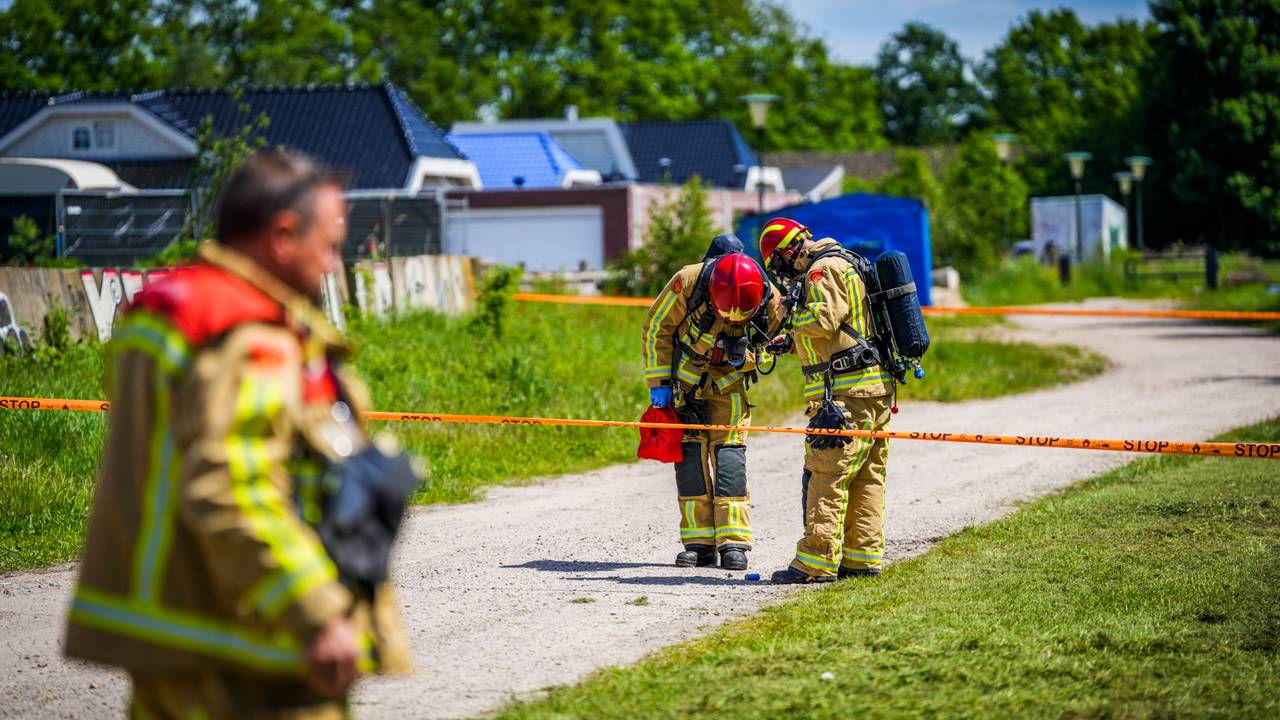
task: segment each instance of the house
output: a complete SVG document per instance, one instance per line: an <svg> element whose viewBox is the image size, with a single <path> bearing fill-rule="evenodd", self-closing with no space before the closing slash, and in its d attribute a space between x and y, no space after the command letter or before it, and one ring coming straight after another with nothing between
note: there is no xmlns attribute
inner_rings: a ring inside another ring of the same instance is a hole
<svg viewBox="0 0 1280 720"><path fill-rule="evenodd" d="M482 185L477 168L391 82L378 85L345 85L278 87L249 87L236 91L221 89L167 89L138 93L110 92L29 92L0 94L0 157L90 161L109 167L125 182L140 188L184 188L197 151L197 137L202 121L210 117L215 134L228 137L263 114L269 122L260 135L269 146L282 146L309 154L320 161L350 173L353 190L418 192L425 189L456 187L478 188Z"/></svg>
<svg viewBox="0 0 1280 720"><path fill-rule="evenodd" d="M454 188L448 194L452 207L445 221L444 253L479 256L507 264L520 264L532 272L599 271L645 241L651 205L669 199L688 178L698 174L706 187L706 202L717 228L728 231L742 214L791 204L802 201L801 194L786 192L778 169L757 167L757 158L732 123L723 120L653 121L620 124L609 118L578 119L572 108L565 118L456 123L449 137L475 156L483 174L490 163L483 143L497 143L504 136L512 143L533 144L532 138L545 134L584 168L598 172L604 184L594 187L556 185L548 171L535 186L526 175L524 185L496 187L486 180L484 193ZM548 169L547 161L538 159L536 146L533 160L540 169ZM757 195L757 176L763 180L764 197ZM501 168L498 182L513 170Z"/></svg>
<svg viewBox="0 0 1280 720"><path fill-rule="evenodd" d="M1126 208L1104 195L1096 194L1080 196L1079 217L1082 226L1079 233L1080 251L1084 261L1101 259L1109 263L1112 251L1127 248L1128 244ZM1043 261L1052 255L1076 257L1076 204L1074 195L1031 198L1032 228L1032 253Z"/></svg>
<svg viewBox="0 0 1280 720"><path fill-rule="evenodd" d="M843 183L845 176L845 169L843 165L819 165L815 166L780 167L785 187L790 191L799 193L812 203L837 197L843 193Z"/></svg>
<svg viewBox="0 0 1280 720"><path fill-rule="evenodd" d="M598 185L603 181L599 171L585 167L547 132L519 132L515 133L484 133L451 135L446 138L478 166L483 186L487 189L553 188Z"/></svg>
<svg viewBox="0 0 1280 720"><path fill-rule="evenodd" d="M572 111L567 119L531 119L488 122L461 122L453 124L449 136L455 138L467 135L482 135L544 133L552 138L585 168L597 171L605 182L632 182L639 177L619 125L613 119L605 118L578 119Z"/></svg>
<svg viewBox="0 0 1280 720"><path fill-rule="evenodd" d="M168 89L145 92L0 93L0 182L0 257L8 255L7 239L14 218L24 215L36 220L46 234L57 234L59 250L88 263L127 264L160 250L180 231L192 203L179 191L189 186L202 123L209 121L215 134L226 138L265 115L268 125L256 133L268 147L280 146L306 153L346 175L351 208L349 242L343 254L353 258L375 244L416 252L438 250L442 212L433 198L419 197L425 192L455 187L482 188L479 170L393 83L379 84L223 89ZM394 213L385 205L398 198ZM54 176L67 177L61 185Z"/></svg>

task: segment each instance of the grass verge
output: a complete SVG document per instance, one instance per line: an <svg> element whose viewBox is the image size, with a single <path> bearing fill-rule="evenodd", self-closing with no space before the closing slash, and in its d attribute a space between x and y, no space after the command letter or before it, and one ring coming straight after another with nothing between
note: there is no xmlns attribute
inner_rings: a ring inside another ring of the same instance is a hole
<svg viewBox="0 0 1280 720"><path fill-rule="evenodd" d="M1015 717L1122 718L1189 717L1272 718L1280 714L1280 481L1275 461L1171 457L1141 460L1040 501L1001 521L961 532L922 557L889 566L881 579L843 582L767 609L761 616L729 625L707 638L666 650L633 667L599 671L581 685L554 690L544 701L510 707L502 718L778 718ZM1227 434L1231 440L1280 441L1279 418Z"/></svg>
<svg viewBox="0 0 1280 720"><path fill-rule="evenodd" d="M961 284L961 291L966 301L973 305L998 306L1080 301L1092 297L1173 298L1192 310L1280 311L1280 294L1268 289L1271 285L1280 281L1280 263L1232 254L1222 256L1219 290L1205 290L1203 278L1176 280L1145 280L1138 284L1124 277L1124 254L1108 264L1094 262L1078 267L1073 275L1071 284L1065 287L1060 284L1055 270L1026 257L1005 263L985 275ZM1238 276L1258 279L1270 277L1270 281L1233 285L1231 279ZM1163 269L1196 269L1184 262L1170 261L1163 265ZM1280 329L1280 323L1268 324L1271 330Z"/></svg>
<svg viewBox="0 0 1280 720"><path fill-rule="evenodd" d="M604 419L637 419L647 404L638 349L643 312L639 309L527 304L515 306L500 340L468 319L421 314L382 323L354 323L350 333L362 347L355 363L371 388L376 409ZM90 499L106 421L100 414L4 410L0 420L0 571L45 564L76 555ZM415 499L423 503L475 500L484 486L588 469L634 459L636 432L628 430L471 425L446 425L375 423L376 430L392 432L428 465L430 479ZM929 323L935 342L926 363L928 379L907 386L903 398L950 401L1020 392L1077 379L1102 370L1102 359L1069 346L1041 346L974 339L990 319L932 318ZM101 345L76 344L65 358L48 365L26 358L0 357L0 395L103 398ZM800 374L791 356L751 391L756 424L777 424L800 412Z"/></svg>

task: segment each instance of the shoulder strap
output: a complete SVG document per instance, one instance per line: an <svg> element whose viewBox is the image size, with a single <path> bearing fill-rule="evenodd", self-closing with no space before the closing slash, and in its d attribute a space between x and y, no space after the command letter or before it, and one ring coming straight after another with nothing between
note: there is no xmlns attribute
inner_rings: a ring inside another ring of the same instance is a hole
<svg viewBox="0 0 1280 720"><path fill-rule="evenodd" d="M811 269L817 262L828 257L837 256L847 261L859 273L868 292L871 292L872 268L869 262L859 254L842 246L838 245L823 250L813 256L808 267ZM861 340L861 335L847 322L842 321L839 326L841 331L845 333L855 340ZM807 272L803 275L801 294L802 301L807 302L809 285L809 273Z"/></svg>

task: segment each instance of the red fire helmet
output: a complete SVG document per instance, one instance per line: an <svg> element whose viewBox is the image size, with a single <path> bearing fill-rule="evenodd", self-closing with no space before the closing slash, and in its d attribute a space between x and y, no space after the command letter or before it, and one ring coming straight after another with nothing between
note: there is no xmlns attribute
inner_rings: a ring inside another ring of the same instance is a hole
<svg viewBox="0 0 1280 720"><path fill-rule="evenodd" d="M709 293L713 307L722 318L729 322L740 323L749 320L759 309L765 293L765 281L759 266L748 256L738 253L724 255L716 264L712 271L709 282Z"/></svg>
<svg viewBox="0 0 1280 720"><path fill-rule="evenodd" d="M765 267L770 267L774 252L788 247L798 240L803 240L811 236L810 232L807 227L791 219L779 217L771 219L765 224L759 239L759 246Z"/></svg>

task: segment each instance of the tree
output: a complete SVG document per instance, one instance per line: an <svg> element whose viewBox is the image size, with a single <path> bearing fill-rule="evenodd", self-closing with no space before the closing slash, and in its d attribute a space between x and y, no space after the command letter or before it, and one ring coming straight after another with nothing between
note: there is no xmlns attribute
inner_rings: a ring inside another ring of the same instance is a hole
<svg viewBox="0 0 1280 720"><path fill-rule="evenodd" d="M125 89L154 87L162 75L161 68L150 52L149 45L155 36L155 28L149 21L150 3L146 0L64 0L55 4L39 0L16 0L0 12L0 81L7 90L39 89L64 90Z"/></svg>
<svg viewBox="0 0 1280 720"><path fill-rule="evenodd" d="M1206 240L1222 248L1237 248L1275 255L1280 254L1280 0L1157 0L1151 4L1152 15L1160 30L1156 43L1157 66L1166 70L1153 79L1147 116L1156 160L1146 186L1158 192L1150 205L1151 230L1158 237Z"/></svg>
<svg viewBox="0 0 1280 720"><path fill-rule="evenodd" d="M37 260L52 258L55 252L55 239L51 236L45 236L41 233L39 224L27 215L20 215L13 220L12 232L8 238L8 244L13 253L9 260L10 265L25 266L34 264Z"/></svg>
<svg viewBox="0 0 1280 720"><path fill-rule="evenodd" d="M641 296L656 296L681 267L700 260L706 252L711 240L717 233L711 213L706 204L706 194L698 177L694 176L676 192L670 190L663 200L656 201L649 207L648 216L649 223L641 246L629 252L614 266L610 286L612 291Z"/></svg>
<svg viewBox="0 0 1280 720"><path fill-rule="evenodd" d="M960 145L957 157L946 169L940 206L932 215L932 235L936 262L942 265L951 265L965 275L977 275L996 266L1003 254L1002 231L1007 221L1010 237L1016 237L1025 233L1027 214L1027 188L1017 172L999 161L988 138L976 132Z"/></svg>
<svg viewBox="0 0 1280 720"><path fill-rule="evenodd" d="M915 146L955 142L963 128L971 123L977 110L978 92L967 75L968 65L961 55L957 43L943 33L923 23L910 22L882 44L874 70L879 103L884 114L886 134L894 144Z"/></svg>
<svg viewBox="0 0 1280 720"><path fill-rule="evenodd" d="M1152 27L1127 20L1087 28L1069 8L1049 12L1033 11L1012 27L1002 42L990 51L979 73L990 96L990 112L993 123L1013 130L1022 137L1023 167L1028 183L1035 193L1062 193L1071 189L1062 153L1074 150L1091 151L1096 159L1089 166L1085 186L1096 190L1114 187L1109 175L1121 167L1122 158L1140 149L1135 145L1141 123L1143 77L1153 70L1150 64Z"/></svg>

